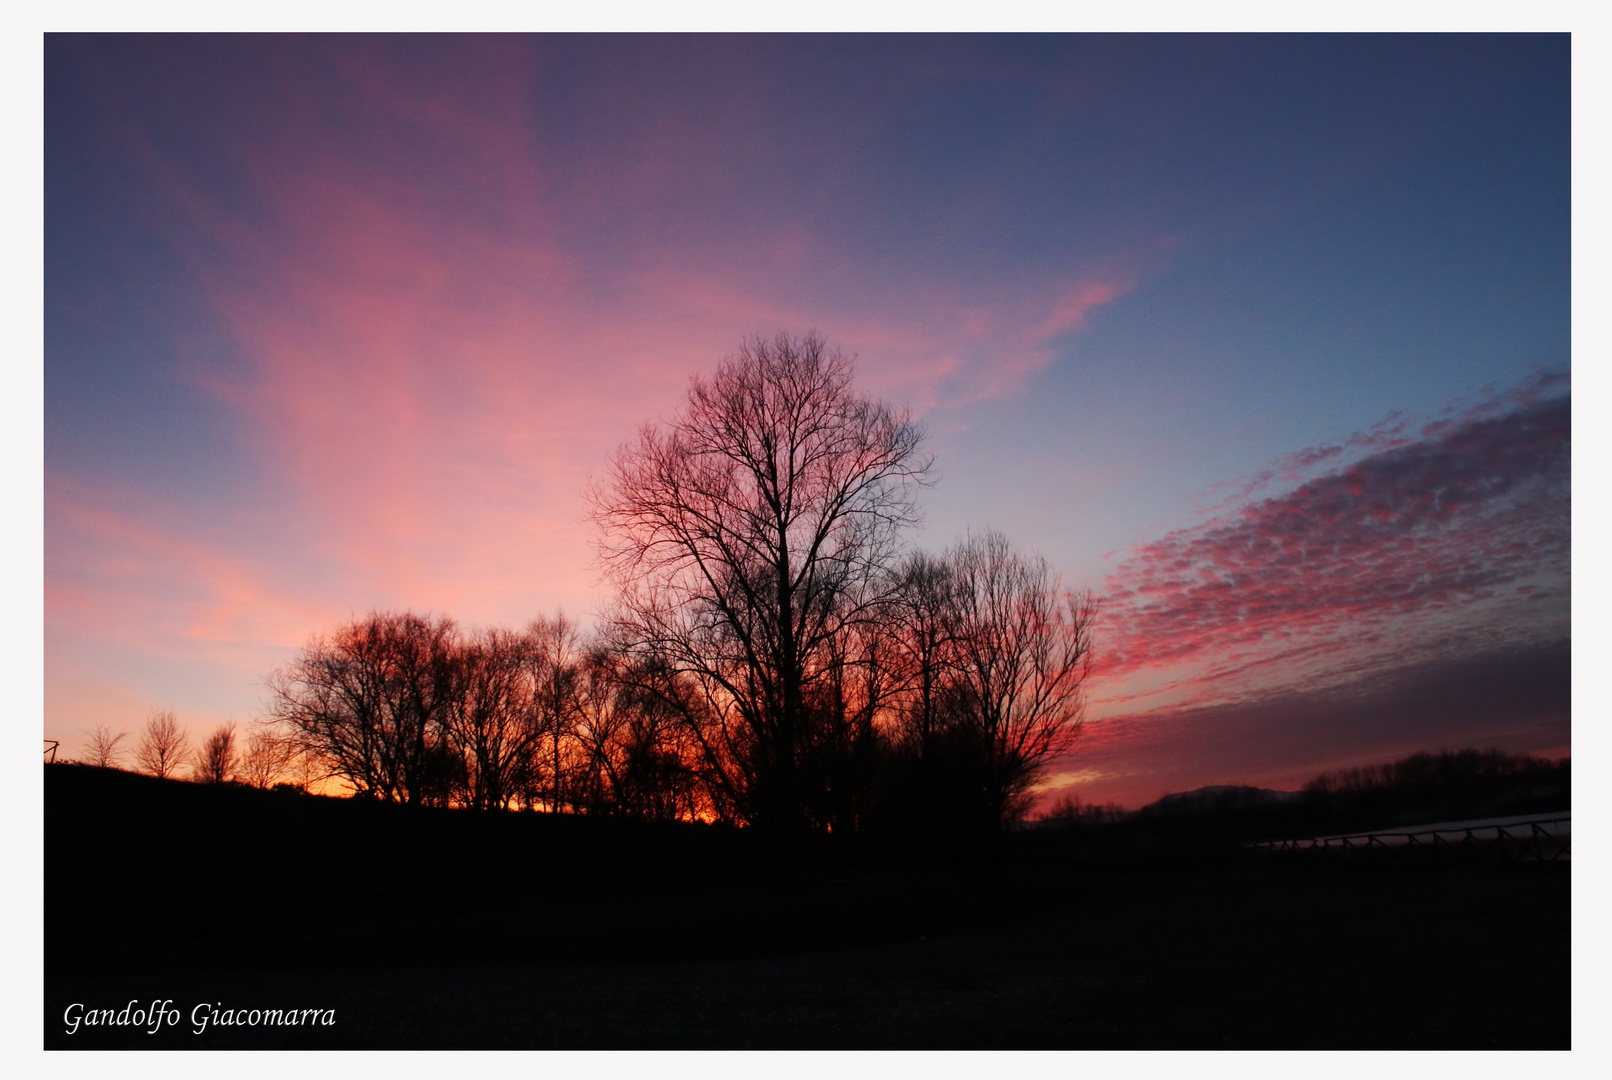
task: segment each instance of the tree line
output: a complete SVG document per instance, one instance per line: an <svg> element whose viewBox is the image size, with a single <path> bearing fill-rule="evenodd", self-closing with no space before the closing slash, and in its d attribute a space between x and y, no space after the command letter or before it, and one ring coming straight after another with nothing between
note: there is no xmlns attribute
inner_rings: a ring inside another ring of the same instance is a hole
<svg viewBox="0 0 1612 1080"><path fill-rule="evenodd" d="M1210 838L1238 842L1334 834L1348 831L1565 811L1571 807L1571 760L1468 748L1456 751L1418 752L1390 762L1324 772L1313 777L1298 791L1274 791L1246 785L1220 785L1168 795L1135 811L1083 802L1071 794L1054 801L1039 814L1038 826L1056 831L1076 830L1133 845L1173 836L1200 842Z"/></svg>
<svg viewBox="0 0 1612 1080"><path fill-rule="evenodd" d="M446 617L380 610L320 635L269 677L266 716L244 757L337 780L359 796L401 803L730 822L782 833L999 829L1024 814L1035 782L1080 732L1096 608L1088 593L1066 590L1050 565L991 530L971 532L939 555L908 546L932 463L921 429L906 412L855 391L851 358L815 334L747 340L709 376L692 378L684 409L670 420L644 425L587 492L600 566L614 591L611 604L589 633L561 615L519 628L464 629ZM223 775L234 732L215 735L196 761L207 776ZM142 762L160 776L167 758Z"/></svg>
<svg viewBox="0 0 1612 1080"><path fill-rule="evenodd" d="M268 724L258 724L242 745L234 721L219 726L201 743L192 747L188 733L181 727L173 709L153 709L132 748L133 765L138 770L161 779L187 778L201 783L236 783L259 788L281 785L302 789L314 781L318 767L304 756L297 742ZM75 763L104 768L121 768L130 749L128 731L113 732L109 726L101 725L85 732L85 752Z"/></svg>

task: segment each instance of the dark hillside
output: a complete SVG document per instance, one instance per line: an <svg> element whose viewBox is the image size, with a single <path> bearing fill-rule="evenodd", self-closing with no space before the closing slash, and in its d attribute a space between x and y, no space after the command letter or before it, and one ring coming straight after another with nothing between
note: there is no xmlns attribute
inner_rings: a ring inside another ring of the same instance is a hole
<svg viewBox="0 0 1612 1080"><path fill-rule="evenodd" d="M552 960L802 947L893 932L921 933L927 919L974 918L981 899L970 888L923 889L916 906L826 903L816 894L875 858L825 839L781 853L759 845L749 833L725 827L530 813L450 810L175 781L77 765L46 766L46 964L55 972L186 966L235 966L247 955L257 964L459 962L527 956ZM687 927L714 923L723 933L690 939ZM759 902L757 889L788 898Z"/></svg>
<svg viewBox="0 0 1612 1080"><path fill-rule="evenodd" d="M1193 846L1183 834L1043 829L1009 836L1000 858L896 859L897 852L826 846L770 854L743 831L527 814L474 814L183 783L75 766L46 767L46 1047L97 1047L764 1047L1565 1047L1570 1042L1570 869L1567 863L1406 865L1274 861L1216 841ZM141 1031L107 1026L65 1033L63 1015L72 1002L102 1007L170 998L187 1016L196 1003L334 1009L333 1028Z"/></svg>

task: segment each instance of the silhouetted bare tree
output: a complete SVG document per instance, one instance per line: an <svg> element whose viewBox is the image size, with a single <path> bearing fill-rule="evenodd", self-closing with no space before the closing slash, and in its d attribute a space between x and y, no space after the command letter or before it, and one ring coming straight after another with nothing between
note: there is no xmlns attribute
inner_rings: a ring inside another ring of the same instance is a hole
<svg viewBox="0 0 1612 1080"><path fill-rule="evenodd" d="M446 802L452 777L443 742L443 727L455 688L455 626L451 620L378 612L309 643L296 659L270 676L270 717L331 775L342 778L359 794L409 804Z"/></svg>
<svg viewBox="0 0 1612 1080"><path fill-rule="evenodd" d="M807 732L801 751L801 776L811 825L828 832L842 835L869 830L875 821L873 784L887 740L882 739L878 720L887 712L897 688L887 606L874 604L865 608L860 617L848 621L825 644L822 670L805 699Z"/></svg>
<svg viewBox="0 0 1612 1080"><path fill-rule="evenodd" d="M1127 813L1119 804L1113 803L1100 804L1083 801L1076 793L1069 793L1046 805L1039 815L1039 821L1054 827L1069 828L1104 824L1122 820Z"/></svg>
<svg viewBox="0 0 1612 1080"><path fill-rule="evenodd" d="M742 791L737 773L721 744L724 734L717 712L706 693L711 684L674 669L664 658L646 650L635 652L612 645L607 637L601 649L613 658L612 677L630 699L627 706L634 710L634 722L643 723L653 734L643 736L640 745L653 746L664 768L675 755L680 773L673 793L657 788L655 799L669 798L679 807L672 815L734 823L744 819Z"/></svg>
<svg viewBox="0 0 1612 1080"><path fill-rule="evenodd" d="M106 725L98 725L95 729L86 732L86 763L94 766L106 768L117 768L123 752L122 741L127 738L127 731L121 731L114 735Z"/></svg>
<svg viewBox="0 0 1612 1080"><path fill-rule="evenodd" d="M189 738L178 725L175 713L171 710L152 710L147 720L136 754L136 763L144 771L159 778L168 778L174 775L190 757Z"/></svg>
<svg viewBox="0 0 1612 1080"><path fill-rule="evenodd" d="M234 776L237 760L235 741L236 726L233 721L217 727L196 752L193 768L194 777L198 782L220 784L229 782Z"/></svg>
<svg viewBox="0 0 1612 1080"><path fill-rule="evenodd" d="M595 647L586 657L578 669L576 683L576 715L571 730L579 751L571 788L573 802L580 809L593 813L620 814L624 812L625 768L632 736L632 720L638 703L629 686L615 676L621 659L604 647Z"/></svg>
<svg viewBox="0 0 1612 1080"><path fill-rule="evenodd" d="M676 708L655 693L646 691L641 675L630 670L630 659L598 642L582 662L577 689L578 714L573 734L582 753L572 783L576 806L590 812L660 820L691 819L708 805L698 794L698 748Z"/></svg>
<svg viewBox="0 0 1612 1080"><path fill-rule="evenodd" d="M938 744L944 733L949 716L943 708L956 667L955 632L959 616L956 603L956 575L948 560L919 551L909 554L896 570L898 583L888 607L887 632L899 684L894 713L895 736L900 750L912 766L909 814L924 824L932 821Z"/></svg>
<svg viewBox="0 0 1612 1080"><path fill-rule="evenodd" d="M552 813L576 808L571 775L578 767L582 752L574 732L579 716L578 695L585 650L582 634L577 624L562 613L552 618L539 618L530 623L525 633L527 674L534 682L533 700L539 743L534 754L525 794L528 805L540 800Z"/></svg>
<svg viewBox="0 0 1612 1080"><path fill-rule="evenodd" d="M260 727L249 735L246 752L241 755L236 778L250 786L261 789L271 788L286 776L297 753L293 740L265 727Z"/></svg>
<svg viewBox="0 0 1612 1080"><path fill-rule="evenodd" d="M620 587L614 634L635 654L697 681L711 728L701 733L713 768L751 821L789 831L807 823L807 809L798 769L837 634L876 604L901 531L919 520L912 488L924 479L930 462L920 452L922 432L907 414L853 392L851 359L815 334L794 338L781 334L770 340L750 339L709 378L694 378L683 414L668 424L647 426L615 455L608 479L590 492L603 566Z"/></svg>
<svg viewBox="0 0 1612 1080"><path fill-rule="evenodd" d="M1027 807L1023 798L1048 759L1068 749L1078 734L1084 708L1083 685L1090 671L1094 604L1088 593L1068 593L1042 557L1017 553L1001 534L989 530L968 536L950 555L956 586L953 599L958 614L954 635L956 652L955 699L964 738L979 758L978 790L983 799L982 810L990 824L998 828L1019 816Z"/></svg>
<svg viewBox="0 0 1612 1080"><path fill-rule="evenodd" d="M647 425L614 455L609 475L589 491L601 564L620 592L600 633L586 636L565 616L535 620L521 633L490 629L465 638L449 620L377 613L313 641L270 679L270 719L307 769L344 780L355 792L401 802L666 818L699 818L753 824L776 834L894 829L942 839L962 826L998 831L1022 812L1035 779L1079 731L1091 649L1092 601L1065 591L1043 559L1018 553L997 533L972 534L943 558L900 551L903 531L919 520L914 495L929 473L920 430L905 413L853 391L851 358L810 334L748 340L708 378L693 378L683 412L667 423ZM261 787L278 774L283 748L254 740L244 772Z"/></svg>
<svg viewBox="0 0 1612 1080"><path fill-rule="evenodd" d="M544 730L538 697L542 680L542 646L530 635L518 635L505 630L484 630L456 653L456 688L445 716L447 740L462 757L463 787L460 802L475 809L505 808L530 783Z"/></svg>

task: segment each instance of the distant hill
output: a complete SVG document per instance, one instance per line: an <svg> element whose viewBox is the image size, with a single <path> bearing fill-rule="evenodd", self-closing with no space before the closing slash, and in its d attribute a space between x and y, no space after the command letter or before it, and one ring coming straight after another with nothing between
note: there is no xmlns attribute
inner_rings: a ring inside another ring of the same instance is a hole
<svg viewBox="0 0 1612 1080"><path fill-rule="evenodd" d="M1238 809L1285 804L1304 797L1302 792L1259 788L1247 785L1232 785L1223 784L1204 786L1190 791L1168 794L1136 811L1139 816L1178 813L1192 813L1208 810Z"/></svg>

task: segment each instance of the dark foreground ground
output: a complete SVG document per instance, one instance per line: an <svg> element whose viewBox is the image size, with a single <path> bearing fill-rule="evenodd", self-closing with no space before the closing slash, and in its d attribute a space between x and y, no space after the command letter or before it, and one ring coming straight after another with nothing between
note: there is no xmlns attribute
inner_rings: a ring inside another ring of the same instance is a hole
<svg viewBox="0 0 1612 1080"><path fill-rule="evenodd" d="M1009 848L1000 865L901 865L888 859L807 858L785 867L758 858L730 836L599 833L559 836L540 819L496 837L502 870L477 876L455 859L487 864L493 843L448 812L404 818L317 799L291 805L254 793L207 793L188 786L47 777L46 1047L693 1048L1279 1048L1566 1048L1570 1043L1570 875L1567 863L1288 861L1223 851L1128 860L1042 840ZM191 1030L191 1011L197 1006L335 1010L333 1026ZM115 1008L171 999L183 1022L152 1036L133 1027L63 1029L68 1005ZM160 872L137 872L139 846L87 829L93 820L160 832L190 822L189 859L145 856ZM259 842L207 851L230 830Z"/></svg>

